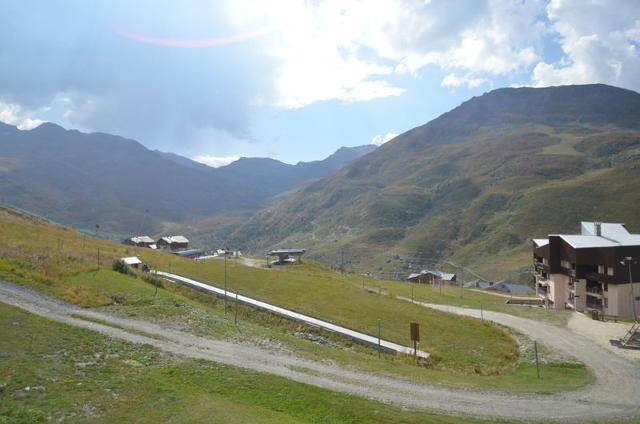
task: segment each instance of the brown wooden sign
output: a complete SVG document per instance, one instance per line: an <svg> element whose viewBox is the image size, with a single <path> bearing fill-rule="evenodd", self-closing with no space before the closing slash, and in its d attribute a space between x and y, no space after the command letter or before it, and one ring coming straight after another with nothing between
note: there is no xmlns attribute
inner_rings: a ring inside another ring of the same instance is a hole
<svg viewBox="0 0 640 424"><path fill-rule="evenodd" d="M411 340L415 342L420 341L419 323L412 323L414 322L410 323L410 334Z"/></svg>

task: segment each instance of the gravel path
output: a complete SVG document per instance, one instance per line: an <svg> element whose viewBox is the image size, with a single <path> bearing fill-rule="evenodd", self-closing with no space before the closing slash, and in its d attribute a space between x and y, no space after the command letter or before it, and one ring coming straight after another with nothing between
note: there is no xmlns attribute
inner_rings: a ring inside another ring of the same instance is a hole
<svg viewBox="0 0 640 424"><path fill-rule="evenodd" d="M570 330L592 340L604 348L613 352L618 355L640 363L640 350L624 349L614 346L610 342L610 340L618 340L627 334L632 325L631 323L620 323L596 321L581 313L574 312L569 319L567 326Z"/></svg>
<svg viewBox="0 0 640 424"><path fill-rule="evenodd" d="M82 309L47 297L23 287L0 281L0 301L55 321L96 331L109 336L135 343L145 343L168 352L193 358L200 358L278 375L300 382L415 409L428 409L450 414L529 419L572 419L577 420L636 416L640 415L640 393L636 390L640 377L639 369L623 359L566 330L529 320L485 311L485 317L517 329L553 347L567 352L589 365L597 377L597 383L582 390L554 395L508 394L452 389L411 383L406 381L349 370L334 365L301 359L294 356L245 345L208 339L165 328L151 322L115 317L105 313ZM458 310L444 306L424 305L467 315L476 314L471 310ZM77 317L104 321L124 328L117 328L88 321Z"/></svg>

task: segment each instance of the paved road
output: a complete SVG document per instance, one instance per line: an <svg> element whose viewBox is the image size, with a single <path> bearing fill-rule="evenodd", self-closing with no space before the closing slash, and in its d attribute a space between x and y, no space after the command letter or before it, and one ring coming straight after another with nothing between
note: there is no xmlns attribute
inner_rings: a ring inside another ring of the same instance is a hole
<svg viewBox="0 0 640 424"><path fill-rule="evenodd" d="M411 348L398 344L363 333L306 315L238 294L237 298L238 302L249 305L256 308L264 310L298 321L335 333L361 343L373 346L380 344L383 350L394 352L413 355L415 351ZM217 296L224 296L233 301L236 299L236 293L204 283L179 275L163 272L157 272L157 274L163 276L171 281L204 291ZM428 353L418 350L416 353L418 357L425 358L429 357Z"/></svg>
<svg viewBox="0 0 640 424"><path fill-rule="evenodd" d="M526 331L533 330L533 336L542 340L546 331L558 331L548 341L557 336L560 340L549 345L565 349L589 365L597 375L598 382L583 390L554 395L516 395L444 388L436 386L417 384L398 379L374 375L342 368L338 366L301 359L288 354L279 353L251 346L212 340L165 328L150 322L117 317L104 313L77 308L16 285L0 281L0 301L23 309L52 320L92 330L116 338L136 343L146 343L168 352L189 357L204 359L279 375L297 381L336 391L349 393L410 408L435 410L445 413L493 417L549 420L554 419L570 419L577 420L640 416L640 394L636 391L640 376L638 369L628 362L603 349L584 344L584 339L574 337L570 332L540 323L509 316L499 316L485 311L487 319L505 320L505 325L513 324ZM75 316L100 320L122 328L117 328L80 319ZM470 315L476 312L451 310Z"/></svg>

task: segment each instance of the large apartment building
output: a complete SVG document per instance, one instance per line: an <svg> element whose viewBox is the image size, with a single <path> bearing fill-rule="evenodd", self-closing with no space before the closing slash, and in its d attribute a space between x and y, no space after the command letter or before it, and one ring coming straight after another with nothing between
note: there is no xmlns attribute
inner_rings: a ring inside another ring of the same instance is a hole
<svg viewBox="0 0 640 424"><path fill-rule="evenodd" d="M533 272L535 279L536 292L544 301L547 307L557 309L571 308L580 311L596 310L605 315L626 318L636 318L640 313L640 234L630 234L624 224L614 223L581 222L581 234L576 235L553 234L543 239L533 239Z"/></svg>

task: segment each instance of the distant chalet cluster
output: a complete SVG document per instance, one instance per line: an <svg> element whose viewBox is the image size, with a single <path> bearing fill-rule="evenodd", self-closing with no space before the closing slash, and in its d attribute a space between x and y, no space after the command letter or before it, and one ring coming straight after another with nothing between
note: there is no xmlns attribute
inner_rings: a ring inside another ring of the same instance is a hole
<svg viewBox="0 0 640 424"><path fill-rule="evenodd" d="M526 295L533 294L534 290L528 286L508 280L501 280L496 282L483 280L475 280L464 283L465 288L485 290L490 290L511 295ZM454 273L448 273L437 270L423 270L418 273L411 274L406 278L410 282L422 284L437 285L443 284L445 285L457 282L457 275Z"/></svg>
<svg viewBox="0 0 640 424"><path fill-rule="evenodd" d="M189 248L189 241L186 237L181 235L163 236L156 240L148 236L143 235L141 236L134 236L127 239L123 242L124 244L138 247L161 250L170 252L178 256L196 259L204 257L211 254L202 249L194 248Z"/></svg>

